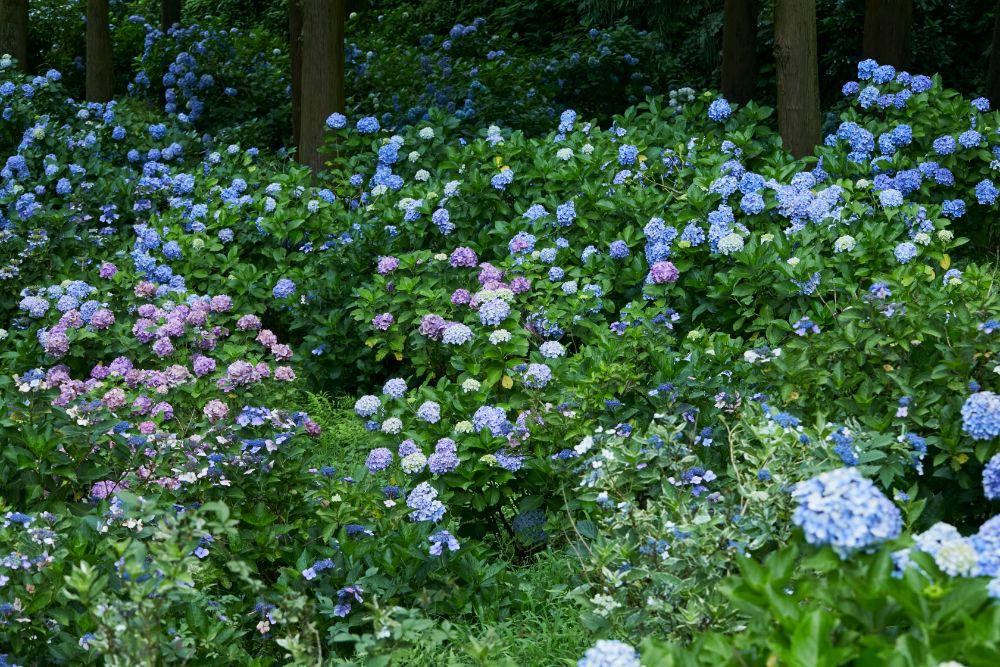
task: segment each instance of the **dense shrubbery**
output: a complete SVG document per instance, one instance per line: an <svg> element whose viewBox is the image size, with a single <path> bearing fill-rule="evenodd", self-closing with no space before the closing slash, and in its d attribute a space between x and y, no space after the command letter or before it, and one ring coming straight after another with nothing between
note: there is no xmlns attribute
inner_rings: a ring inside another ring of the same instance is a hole
<svg viewBox="0 0 1000 667"><path fill-rule="evenodd" d="M0 62L0 141L8 154L0 170L1 480L0 641L11 661L135 664L154 652L166 662L220 660L228 664L419 662L467 641L451 622L545 613L536 600L556 593L560 619L578 616L583 629L637 643L646 664L845 663L855 660L924 664L924 656L984 665L995 663L1000 546L991 502L1000 496L1000 399L994 394L998 305L991 265L974 263L993 228L996 114L983 99L967 101L933 80L862 62L839 125L814 157L797 162L782 151L766 106L735 108L713 94L682 90L643 102L606 124L588 119L611 108L553 112L562 96L604 80L625 40L640 72L656 42L625 27L578 39L595 51L538 65L475 23L427 40L405 64L352 49L353 78L378 82L347 114L328 118L329 169L316 177L265 145L282 137L283 54L263 34L190 27L164 36L149 28L130 98L106 105L73 103L56 73L27 78ZM592 646L580 665L640 664L631 646L608 641ZM308 391L350 391L354 416ZM488 636L465 647L475 661L496 659ZM538 82L537 97L511 94L526 77ZM412 88L420 68L429 70L433 90ZM641 96L646 75L617 83ZM495 118L527 128L478 127Z"/></svg>

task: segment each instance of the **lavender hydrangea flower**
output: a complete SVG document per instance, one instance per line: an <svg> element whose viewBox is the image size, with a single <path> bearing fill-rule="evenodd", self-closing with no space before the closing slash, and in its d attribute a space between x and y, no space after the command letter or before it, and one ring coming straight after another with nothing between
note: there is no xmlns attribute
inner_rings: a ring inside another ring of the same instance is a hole
<svg viewBox="0 0 1000 667"><path fill-rule="evenodd" d="M523 377L525 385L530 388L540 389L545 387L552 379L552 371L546 364L531 363L524 373Z"/></svg>
<svg viewBox="0 0 1000 667"><path fill-rule="evenodd" d="M434 556L441 556L445 547L452 552L459 550L460 546L456 538L448 530L441 530L429 536L429 540L431 544L429 549L429 553Z"/></svg>
<svg viewBox="0 0 1000 667"><path fill-rule="evenodd" d="M393 378L385 382L383 388L383 393L393 398L401 398L407 390L407 386L406 381L400 378Z"/></svg>
<svg viewBox="0 0 1000 667"><path fill-rule="evenodd" d="M418 409L416 414L418 418L432 424L437 423L441 417L440 405L438 403L431 401L425 401Z"/></svg>
<svg viewBox="0 0 1000 667"><path fill-rule="evenodd" d="M679 272L672 262L668 261L661 261L653 264L650 268L649 276L654 284L666 284L676 282L679 276Z"/></svg>
<svg viewBox="0 0 1000 667"><path fill-rule="evenodd" d="M387 469L391 464L393 460L393 455L391 451L383 446L370 451L366 459L365 464L369 471L374 473Z"/></svg>

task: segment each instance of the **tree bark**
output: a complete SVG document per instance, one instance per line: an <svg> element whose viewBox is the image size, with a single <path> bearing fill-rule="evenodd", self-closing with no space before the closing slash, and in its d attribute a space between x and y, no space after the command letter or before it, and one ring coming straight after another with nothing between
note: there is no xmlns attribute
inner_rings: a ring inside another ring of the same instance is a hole
<svg viewBox="0 0 1000 667"><path fill-rule="evenodd" d="M181 0L161 0L161 13L160 28L162 32L165 32L176 23L179 24L181 20L181 12L182 4Z"/></svg>
<svg viewBox="0 0 1000 667"><path fill-rule="evenodd" d="M913 20L913 0L866 0L862 56L876 60L880 64L892 65L897 68L903 68L908 65L910 51Z"/></svg>
<svg viewBox="0 0 1000 667"><path fill-rule="evenodd" d="M302 73L302 38L303 22L301 0L288 0L289 12L289 42L291 66L291 103L292 123L293 145L298 146L300 141L301 112Z"/></svg>
<svg viewBox="0 0 1000 667"><path fill-rule="evenodd" d="M86 48L86 97L89 102L105 102L111 100L113 93L112 49L109 22L109 0L87 0Z"/></svg>
<svg viewBox="0 0 1000 667"><path fill-rule="evenodd" d="M343 112L345 107L344 88L346 0L302 0L302 16L303 24L302 51L300 137L297 154L298 160L318 173L330 156L319 153L323 143L326 119L332 112Z"/></svg>
<svg viewBox="0 0 1000 667"><path fill-rule="evenodd" d="M774 11L774 47L777 76L778 126L785 148L797 158L809 154L820 141L820 115L815 0L775 0Z"/></svg>
<svg viewBox="0 0 1000 667"><path fill-rule="evenodd" d="M756 38L757 16L754 0L725 0L723 35L722 74L722 93L728 101L744 104L752 98L755 91L757 70L756 55Z"/></svg>
<svg viewBox="0 0 1000 667"><path fill-rule="evenodd" d="M18 68L24 72L28 72L28 0L0 0L0 55L9 54L17 60Z"/></svg>
<svg viewBox="0 0 1000 667"><path fill-rule="evenodd" d="M988 98L995 107L1000 101L1000 0L998 0L995 12L993 33L990 54L986 87L986 94Z"/></svg>

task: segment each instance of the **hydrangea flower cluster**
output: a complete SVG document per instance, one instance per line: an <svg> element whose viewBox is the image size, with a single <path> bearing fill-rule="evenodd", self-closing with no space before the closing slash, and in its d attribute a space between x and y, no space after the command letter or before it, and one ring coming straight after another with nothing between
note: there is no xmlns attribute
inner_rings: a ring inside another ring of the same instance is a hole
<svg viewBox="0 0 1000 667"><path fill-rule="evenodd" d="M796 484L792 490L792 497L798 503L793 515L793 523L803 529L807 542L818 545L829 545L844 559L855 551L867 549L897 536L902 528L902 520L898 508L868 480L861 476L856 468L848 467L825 472L809 480Z"/></svg>

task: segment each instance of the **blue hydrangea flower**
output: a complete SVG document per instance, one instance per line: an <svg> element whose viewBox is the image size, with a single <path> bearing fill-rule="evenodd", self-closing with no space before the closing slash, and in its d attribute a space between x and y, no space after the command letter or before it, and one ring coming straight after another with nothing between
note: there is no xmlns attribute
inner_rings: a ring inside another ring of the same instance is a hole
<svg viewBox="0 0 1000 667"><path fill-rule="evenodd" d="M953 200L944 200L942 203L942 216L952 219L957 219L963 216L966 211L966 206L964 201L960 199Z"/></svg>
<svg viewBox="0 0 1000 667"><path fill-rule="evenodd" d="M938 138L933 141L932 146L935 152L939 155L948 155L953 153L956 149L956 143L955 138L949 135L945 135Z"/></svg>
<svg viewBox="0 0 1000 667"><path fill-rule="evenodd" d="M975 186L975 192L978 203L984 205L993 205L1000 193L992 181L988 179L984 179Z"/></svg>
<svg viewBox="0 0 1000 667"><path fill-rule="evenodd" d="M272 291L273 297L277 299L283 299L290 296L296 292L296 285L291 279L283 278L277 282Z"/></svg>
<svg viewBox="0 0 1000 667"><path fill-rule="evenodd" d="M995 454L987 463L983 471L983 482L984 494L987 499L992 500L1000 498L1000 454Z"/></svg>
<svg viewBox="0 0 1000 667"><path fill-rule="evenodd" d="M902 520L898 508L870 481L865 478L853 467L845 467L820 474L809 480L796 484L792 490L792 497L798 502L793 514L793 523L802 529L808 542L815 545L830 545L842 559L860 549L867 549L897 536L902 528Z"/></svg>
<svg viewBox="0 0 1000 667"><path fill-rule="evenodd" d="M903 195L899 190L893 189L886 189L879 193L880 204L885 208L893 208L901 206L903 203Z"/></svg>
<svg viewBox="0 0 1000 667"><path fill-rule="evenodd" d="M708 112L709 119L715 122L725 122L730 116L732 112L729 102L723 98L715 100L709 105Z"/></svg>
<svg viewBox="0 0 1000 667"><path fill-rule="evenodd" d="M413 489L407 497L406 504L411 509L410 518L415 521L427 521L438 522L446 512L446 508L437 498L438 492L426 482L422 482Z"/></svg>
<svg viewBox="0 0 1000 667"><path fill-rule="evenodd" d="M609 255L614 259L626 259L630 254L627 243L623 240L616 240L610 244Z"/></svg>
<svg viewBox="0 0 1000 667"><path fill-rule="evenodd" d="M990 391L983 391L972 394L965 402L961 410L964 432L975 440L987 440L995 438L1000 434L1000 396Z"/></svg>
<svg viewBox="0 0 1000 667"><path fill-rule="evenodd" d="M491 179L491 184L494 189L502 191L506 189L514 180L514 174L512 170L507 169L501 171Z"/></svg>
<svg viewBox="0 0 1000 667"><path fill-rule="evenodd" d="M372 116L362 118L357 121L356 126L357 129L360 134L372 134L378 132L380 128L378 120Z"/></svg>
<svg viewBox="0 0 1000 667"><path fill-rule="evenodd" d="M347 122L347 117L338 112L334 112L325 121L326 126L331 129L340 129L346 126Z"/></svg>
<svg viewBox="0 0 1000 667"><path fill-rule="evenodd" d="M625 166L633 165L637 160L639 151L637 147L633 145L627 144L619 147L618 154L618 161L620 165Z"/></svg>
<svg viewBox="0 0 1000 667"><path fill-rule="evenodd" d="M917 254L917 247L911 242L904 242L899 244L898 244L894 250L894 254L897 260L901 264L907 264L915 258Z"/></svg>

